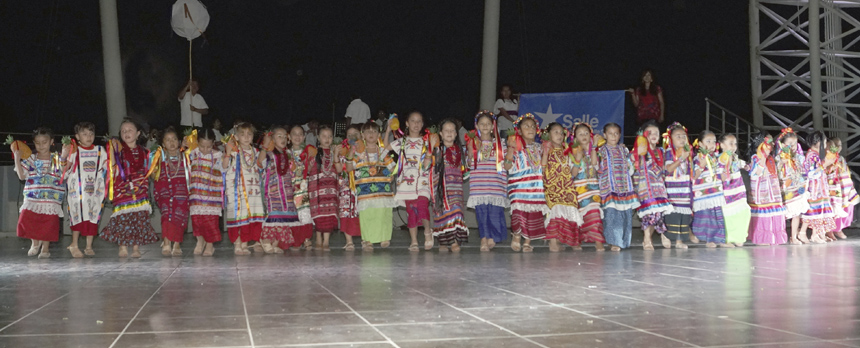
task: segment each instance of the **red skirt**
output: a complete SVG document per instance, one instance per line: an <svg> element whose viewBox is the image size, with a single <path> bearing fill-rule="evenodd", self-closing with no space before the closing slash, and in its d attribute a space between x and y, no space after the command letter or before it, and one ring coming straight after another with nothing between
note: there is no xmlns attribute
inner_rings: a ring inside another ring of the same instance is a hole
<svg viewBox="0 0 860 348"><path fill-rule="evenodd" d="M361 237L361 231L359 217L358 216L350 218L346 218L340 217L340 230L344 233L351 236L356 237Z"/></svg>
<svg viewBox="0 0 860 348"><path fill-rule="evenodd" d="M162 238L172 242L182 242L187 224L175 222L176 221L169 221L165 218L163 218L161 227L162 229Z"/></svg>
<svg viewBox="0 0 860 348"><path fill-rule="evenodd" d="M83 221L83 222L70 226L71 231L76 231L80 233L80 236L88 237L89 236L96 236L98 233L98 225L89 221Z"/></svg>
<svg viewBox="0 0 860 348"><path fill-rule="evenodd" d="M527 239L544 239L546 235L546 229L544 223L545 218L543 212L527 212L519 210L512 210L512 230L515 235L520 234Z"/></svg>
<svg viewBox="0 0 860 348"><path fill-rule="evenodd" d="M603 230L604 228L603 223L599 209L592 209L583 215L584 224L579 228L580 238L579 236L580 242L589 243L587 242L598 243L596 242L605 243L605 238L603 234Z"/></svg>
<svg viewBox="0 0 860 348"><path fill-rule="evenodd" d="M570 246L579 246L582 242L580 239L579 227L577 223L560 218L552 218L546 228L547 232L546 239L552 239L557 238L559 242L563 243Z"/></svg>
<svg viewBox="0 0 860 348"><path fill-rule="evenodd" d="M317 217L313 219L316 231L317 232L326 233L330 233L336 231L338 227L338 218L335 216L325 216L323 217Z"/></svg>
<svg viewBox="0 0 860 348"><path fill-rule="evenodd" d="M213 243L221 241L222 238L219 221L219 216L215 215L191 215L193 235L196 237L201 235L207 243Z"/></svg>
<svg viewBox="0 0 860 348"><path fill-rule="evenodd" d="M313 224L307 224L300 226L291 226L290 229L292 232L293 240L292 247L300 247L304 242L312 237L314 229Z"/></svg>
<svg viewBox="0 0 860 348"><path fill-rule="evenodd" d="M55 242L59 241L59 235L60 227L58 215L39 214L25 209L20 213L17 225L17 236L23 238L44 241Z"/></svg>
<svg viewBox="0 0 860 348"><path fill-rule="evenodd" d="M291 228L288 226L263 226L262 231L262 239L269 240L274 240L278 242L278 245L284 246L284 248L291 246L293 243L293 236L291 232Z"/></svg>
<svg viewBox="0 0 860 348"><path fill-rule="evenodd" d="M240 236L242 242L259 241L261 237L262 227L262 222L256 222L240 226L228 228L228 236L231 242L235 243Z"/></svg>

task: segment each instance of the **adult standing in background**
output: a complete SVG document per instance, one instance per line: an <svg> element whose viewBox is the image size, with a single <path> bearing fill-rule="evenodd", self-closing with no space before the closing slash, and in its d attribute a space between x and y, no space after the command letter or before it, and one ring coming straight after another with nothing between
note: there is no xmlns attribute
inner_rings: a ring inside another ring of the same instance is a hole
<svg viewBox="0 0 860 348"><path fill-rule="evenodd" d="M664 114L665 108L663 95L661 87L654 82L654 75L652 70L647 69L642 72L640 85L634 89L632 88L626 90L626 92L631 94L633 104L637 109L636 123L639 126L650 120L654 120L660 123L664 123Z"/></svg>
<svg viewBox="0 0 860 348"><path fill-rule="evenodd" d="M208 106L203 98L199 93L199 84L195 79L191 79L178 94L178 99L180 103L181 115L181 125L191 127L203 127L202 115L207 115L209 111Z"/></svg>
<svg viewBox="0 0 860 348"><path fill-rule="evenodd" d="M305 143L309 145L317 146L317 139L319 123L313 120L301 126L305 132Z"/></svg>
<svg viewBox="0 0 860 348"><path fill-rule="evenodd" d="M511 84L502 84L499 90L499 99L495 102L494 109L494 113L497 117L497 124L499 132L502 136L505 136L507 130L513 127L513 123L518 117L518 95L514 95Z"/></svg>
<svg viewBox="0 0 860 348"><path fill-rule="evenodd" d="M346 124L356 124L360 125L365 123L369 121L371 117L370 109L368 105L362 101L358 95L353 95L352 101L349 105L346 111L345 118Z"/></svg>

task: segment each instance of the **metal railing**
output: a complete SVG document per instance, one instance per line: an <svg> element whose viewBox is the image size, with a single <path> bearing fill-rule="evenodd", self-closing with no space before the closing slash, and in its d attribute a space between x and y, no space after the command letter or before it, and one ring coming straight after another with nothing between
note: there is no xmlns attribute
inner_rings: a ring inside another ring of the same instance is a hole
<svg viewBox="0 0 860 348"><path fill-rule="evenodd" d="M738 141L738 153L746 153L754 135L761 130L756 127L750 122L740 116L708 98L705 98L706 107L705 110L705 129L712 131L718 135L725 134L734 134Z"/></svg>

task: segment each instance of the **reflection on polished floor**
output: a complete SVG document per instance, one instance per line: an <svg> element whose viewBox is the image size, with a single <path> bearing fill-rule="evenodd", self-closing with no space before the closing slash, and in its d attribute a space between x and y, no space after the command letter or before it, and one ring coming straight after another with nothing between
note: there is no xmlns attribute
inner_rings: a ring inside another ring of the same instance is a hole
<svg viewBox="0 0 860 348"><path fill-rule="evenodd" d="M540 246L532 254L514 253L505 244L490 253L480 253L474 243L459 253L407 252L408 237L399 231L393 247L387 250L378 248L373 252L288 252L284 255L233 256L228 244L221 245L214 257L191 256L192 241L187 243L183 257L163 257L156 245L146 246L142 259L117 259L116 247L99 241L95 258L71 259L58 243L52 249L53 259L41 260L26 257L28 242L15 238L0 239L0 347L497 347L860 347L860 242L855 231L848 240L822 245L707 249L700 245L689 250L661 249L649 253L637 248L621 252L567 251L553 255Z"/></svg>

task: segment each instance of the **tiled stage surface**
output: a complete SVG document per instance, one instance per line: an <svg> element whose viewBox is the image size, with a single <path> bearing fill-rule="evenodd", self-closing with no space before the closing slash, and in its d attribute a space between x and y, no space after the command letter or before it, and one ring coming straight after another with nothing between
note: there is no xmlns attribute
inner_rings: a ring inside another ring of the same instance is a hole
<svg viewBox="0 0 860 348"><path fill-rule="evenodd" d="M571 251L551 255L541 242L532 254L513 253L504 243L490 253L479 253L475 232L471 244L459 253L407 252L407 233L397 231L394 245L387 250L345 252L337 248L330 252L288 252L284 255L233 256L228 244L221 244L214 257L191 256L192 241L186 241L183 257L163 257L156 245L146 246L142 259L118 259L116 247L99 241L96 258L72 259L60 244L54 244L50 261L26 257L28 242L15 238L0 238L0 347L504 347L860 347L860 240L854 230L849 240L822 245L707 249L702 245L686 250L663 250L655 237L656 252L644 252L638 247L620 252ZM342 237L335 236L333 245L342 246Z"/></svg>

